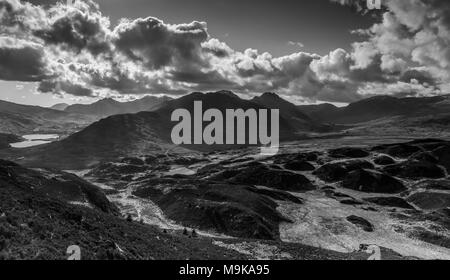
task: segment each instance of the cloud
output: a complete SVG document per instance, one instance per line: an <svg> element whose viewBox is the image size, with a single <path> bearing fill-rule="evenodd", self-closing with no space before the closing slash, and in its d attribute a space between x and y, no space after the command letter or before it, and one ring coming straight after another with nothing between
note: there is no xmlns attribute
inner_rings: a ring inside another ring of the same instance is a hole
<svg viewBox="0 0 450 280"><path fill-rule="evenodd" d="M304 44L300 42L288 41L288 45L300 48L303 48L304 46Z"/></svg>
<svg viewBox="0 0 450 280"><path fill-rule="evenodd" d="M0 79L39 82L39 90L43 92L81 96L156 94L183 94L192 91L214 90L223 88L233 90L238 93L252 95L258 92L275 91L283 95L312 101L350 102L369 96L382 94L420 96L441 94L450 89L450 3L445 0L386 0L382 10L369 13L378 19L374 25L365 30L354 32L361 36L359 41L353 43L350 49L337 49L324 56L300 51L280 57L251 48L241 51L232 49L227 43L209 35L206 22L195 21L182 24L170 24L153 17L121 20L115 27L101 12L98 5L88 0L79 0L70 5L51 0L39 1L0 0L0 72ZM359 12L368 13L364 1L334 0L338 4L349 5ZM288 42L291 46L302 47L300 42Z"/></svg>
<svg viewBox="0 0 450 280"><path fill-rule="evenodd" d="M363 96L367 95L388 94L395 95L399 92L406 92L411 96L435 95L443 93L450 81L449 73L450 69L450 2L441 0L387 0L383 2L385 8L379 22L375 24L367 30L361 30L357 32L367 38L363 41L354 43L351 55L354 62L353 69L371 69L375 76L357 75L361 83L358 92ZM333 1L349 5L351 1Z"/></svg>
<svg viewBox="0 0 450 280"><path fill-rule="evenodd" d="M110 32L109 28L110 24L109 19L102 16L98 9L97 5L91 2L84 2L78 1L74 5L66 6L61 4L49 9L47 19L47 26L32 29L35 36L43 39L46 44L52 45L56 45L79 52L86 50L96 55L110 51L110 46L109 42Z"/></svg>
<svg viewBox="0 0 450 280"><path fill-rule="evenodd" d="M13 38L5 37L0 37L0 79L12 81L39 81L45 78L49 75L46 68L46 63L42 46Z"/></svg>
<svg viewBox="0 0 450 280"><path fill-rule="evenodd" d="M206 27L206 23L197 21L187 24L169 25L153 17L149 17L144 19L137 19L133 21L124 20L113 30L114 42L117 49L125 54L130 59L141 63L147 68L151 70L160 69L165 66L186 67L200 67L205 65L202 56L202 49L201 44L208 39L208 35Z"/></svg>

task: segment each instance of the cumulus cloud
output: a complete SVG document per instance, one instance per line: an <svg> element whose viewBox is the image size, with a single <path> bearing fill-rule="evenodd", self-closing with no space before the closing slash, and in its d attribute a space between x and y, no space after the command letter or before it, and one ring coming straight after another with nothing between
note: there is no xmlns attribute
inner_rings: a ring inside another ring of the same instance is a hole
<svg viewBox="0 0 450 280"><path fill-rule="evenodd" d="M359 30L358 33L365 36L366 40L353 44L351 54L354 64L352 68L361 70L363 75L358 90L361 96L383 94L416 96L443 94L449 82L450 62L450 2L441 0L383 0L384 9L380 21L367 30ZM346 5L355 4L350 1L333 1ZM372 72L372 76L364 76L368 72ZM369 69L373 71L364 71Z"/></svg>
<svg viewBox="0 0 450 280"><path fill-rule="evenodd" d="M204 66L205 61L202 57L201 44L207 40L208 36L205 22L193 22L188 24L170 25L163 22L155 18L150 17L145 19L138 19L134 21L123 20L113 31L114 43L118 49L131 59L142 63L146 67L152 70L161 68L167 66L183 67L190 66L195 66L199 67Z"/></svg>
<svg viewBox="0 0 450 280"><path fill-rule="evenodd" d="M14 81L40 81L49 75L46 69L46 63L45 58L43 55L43 46L14 38L0 37L0 79Z"/></svg>
<svg viewBox="0 0 450 280"><path fill-rule="evenodd" d="M206 91L224 88L243 94L253 94L257 92L275 91L283 95L314 101L351 102L371 95L388 94L399 96L424 96L441 94L450 89L450 4L445 0L383 0L383 9L374 14L379 20L367 30L356 31L362 38L347 50L337 49L324 56L311 53L299 52L280 57L251 48L239 52L209 34L206 23L197 21L181 24L166 23L154 17L121 20L115 27L101 12L98 5L89 0L79 0L70 5L49 0L43 5L36 5L43 1L0 0L0 79L39 82L39 91L56 94L66 93L78 96L99 96L112 93L124 95L149 94L184 94L190 91ZM334 0L337 4L350 5L360 12L367 13L365 1ZM288 44L299 46L295 41Z"/></svg>

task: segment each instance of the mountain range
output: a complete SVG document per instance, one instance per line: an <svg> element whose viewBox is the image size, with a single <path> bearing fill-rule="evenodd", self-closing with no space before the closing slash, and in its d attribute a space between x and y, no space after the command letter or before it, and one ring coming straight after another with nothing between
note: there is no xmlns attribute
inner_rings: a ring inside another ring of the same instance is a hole
<svg viewBox="0 0 450 280"><path fill-rule="evenodd" d="M320 122L340 124L349 124L362 123L379 119L400 116L410 118L428 116L432 116L445 115L450 113L450 95L444 95L435 97L401 98L386 96L379 96L366 99L352 103L345 107L339 108L330 104L310 105L296 106L302 111L306 113L310 117Z"/></svg>
<svg viewBox="0 0 450 280"><path fill-rule="evenodd" d="M94 118L90 116L65 112L43 107L35 106L23 105L5 101L0 101L0 132L3 133L19 135L37 133L46 133L69 134L79 130L92 122Z"/></svg>
<svg viewBox="0 0 450 280"><path fill-rule="evenodd" d="M61 111L63 111L68 107L71 105L64 103L59 103L57 104L56 104L50 107L50 109Z"/></svg>
<svg viewBox="0 0 450 280"><path fill-rule="evenodd" d="M195 101L202 101L203 110L214 108L225 113L226 109L280 109L280 141L301 140L312 133L331 132L331 125L323 125L323 123L349 124L353 125L380 119L397 120L395 117L401 116L408 119L414 119L418 117L430 116L421 121L433 121L441 124L449 120L448 115L450 104L449 96L422 98L398 98L385 96L375 97L353 103L341 109L330 104L297 106L272 93L267 93L249 100L242 99L230 91L220 91L207 93L196 92L176 99L149 97L133 102L123 103L107 99L88 105L75 105L67 107L64 112L38 107L18 105L9 105L7 110L2 109L2 114L18 113L54 119L70 116L85 116L99 120L59 141L14 152L15 158L21 158L20 163L30 166L44 163L50 167L64 165L64 169L83 168L107 160L123 156L132 156L155 153L165 153L169 151L184 153L191 151L206 152L219 149L239 148L241 146L229 145L212 146L208 145L193 145L175 146L171 140L171 131L175 124L170 118L174 109L183 108L193 113ZM107 115L103 120L99 117L103 115Z"/></svg>
<svg viewBox="0 0 450 280"><path fill-rule="evenodd" d="M103 99L94 103L86 105L82 104L78 104L67 106L63 111L70 113L74 113L86 115L91 115L101 117L123 114L137 113L143 111L153 111L159 108L166 102L172 100L170 97L165 96L161 97L151 96L147 96L140 99L128 102L120 102L110 98Z"/></svg>
<svg viewBox="0 0 450 280"><path fill-rule="evenodd" d="M122 156L134 156L155 153L176 152L185 153L192 150L204 152L220 149L240 148L238 145L195 145L175 146L171 140L171 131L175 124L171 119L171 115L174 110L180 108L188 109L193 115L194 101L202 101L203 110L214 108L225 113L226 109L259 109L280 108L280 137L281 141L300 139L309 131L324 129L321 125L299 111L295 106L275 95L265 95L255 100L245 100L228 91L220 91L208 93L193 93L180 98L165 102L161 108L152 112L141 112L134 114L124 114L107 117L96 122L82 130L60 141L41 146L33 147L19 151L23 159L21 162L30 166L40 165L44 164L49 167L59 166L65 169L84 168L106 160L110 160Z"/></svg>
<svg viewBox="0 0 450 280"><path fill-rule="evenodd" d="M69 135L82 129L95 121L105 117L119 114L136 113L142 111L152 111L157 109L172 98L166 97L158 97L148 96L141 99L128 102L119 102L112 99L103 99L94 103L85 105L81 104L69 105L64 103L60 103L48 108L37 106L23 105L5 101L0 101L0 132L19 135L39 133L55 133L61 135Z"/></svg>

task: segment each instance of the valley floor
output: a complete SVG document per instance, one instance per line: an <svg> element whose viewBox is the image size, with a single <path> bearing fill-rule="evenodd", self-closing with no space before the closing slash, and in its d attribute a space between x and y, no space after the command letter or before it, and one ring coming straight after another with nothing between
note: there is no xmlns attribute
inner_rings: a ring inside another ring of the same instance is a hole
<svg viewBox="0 0 450 280"><path fill-rule="evenodd" d="M406 257L426 259L450 259L449 241L450 237L450 228L440 225L431 220L415 221L397 217L396 214L403 213L409 217L413 217L418 213L410 213L406 210L395 206L391 207L363 203L365 198L390 197L406 197L406 193L396 195L361 192L340 187L340 182L326 182L314 175L312 171L288 171L309 179L318 189L298 192L292 191L287 192L299 198L303 204L275 199L278 206L276 210L288 220L279 224L279 239L287 244L300 244L347 254L358 252L362 244L374 244ZM196 228L198 234L205 237L222 238L232 240L237 237L218 231L216 226L200 226L195 222L187 221L175 215L176 221L168 218L151 196L145 198L135 195L136 190L145 188L149 178L149 171L132 173L131 183L124 182L120 187L114 179L115 187L97 183L99 179L103 180L109 176L104 173L100 175L93 170L86 178L111 193L107 197L118 206L124 215L131 215L135 219L172 231L180 231L186 227ZM197 158L198 162L188 162L184 164L159 161L159 167L166 165L166 169L159 173L154 170L151 177L184 179L198 176L198 171L207 166L219 166L226 170L234 170L255 162L267 165L274 165L274 159L260 158L256 148L231 152L213 153L204 158ZM335 147L356 146L363 148L378 144L394 143L407 139L403 138L384 139L365 137L344 137L338 141L327 139L297 142L284 145L281 154L288 155L309 152L315 152L322 154ZM216 244L242 252L253 252L253 257L263 258L268 255L275 255L270 248L260 246L259 242L246 242L244 248L240 245L224 245L220 242ZM353 215L368 221L376 230L367 232L349 222L346 218ZM423 230L442 238L444 246L435 242L427 242L426 238L417 238L417 230ZM339 196L355 200L355 203L346 203L329 193L332 188ZM424 180L415 180L399 179L408 187ZM373 161L380 153L376 153L361 159ZM314 170L318 170L323 162L313 162ZM346 159L327 159L322 161L345 162ZM294 258L290 255L277 255L282 258ZM405 162L405 159L393 157L399 162ZM450 206L448 200L443 208ZM218 170L211 170L212 175ZM155 188L162 188L163 183ZM266 189L263 185L257 188ZM416 210L421 208L410 206ZM329 191L323 191L324 186ZM444 194L450 194L447 189ZM279 169L284 165L278 164ZM168 189L164 192L174 191ZM122 168L127 165L122 163Z"/></svg>
<svg viewBox="0 0 450 280"><path fill-rule="evenodd" d="M381 259L450 259L450 143L443 140L413 140L406 137L366 137L350 136L336 139L314 139L283 144L278 155L271 157L261 157L255 148L239 150L187 155L170 154L124 158L101 164L89 170L68 171L102 190L111 205L107 208L110 213L104 213L95 202L103 200L90 198L92 190L79 195L57 195L57 200L23 188L21 182L34 185L29 174L9 164L0 165L1 194L0 215L0 249L2 258L36 259L65 259L65 248L73 243L86 248L86 259L286 259L368 259L372 251L366 249L373 245L381 249ZM48 184L46 180L61 180L66 183L78 180L67 175L36 169L44 177L37 186ZM46 187L42 191L53 193Z"/></svg>

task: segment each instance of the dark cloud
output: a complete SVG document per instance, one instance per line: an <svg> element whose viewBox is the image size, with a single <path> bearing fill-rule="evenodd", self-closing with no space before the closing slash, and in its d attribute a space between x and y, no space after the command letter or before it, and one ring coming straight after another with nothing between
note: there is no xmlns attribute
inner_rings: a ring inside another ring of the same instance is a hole
<svg viewBox="0 0 450 280"><path fill-rule="evenodd" d="M68 81L59 81L45 80L40 83L38 90L44 93L53 93L58 94L62 91L64 92L75 96L90 97L94 96L93 91L81 85Z"/></svg>
<svg viewBox="0 0 450 280"><path fill-rule="evenodd" d="M83 13L77 9L72 12L68 13L63 17L56 19L48 28L35 31L34 34L38 37L42 38L47 44L62 45L65 47L73 49L78 52L86 49L95 55L109 51L110 47L107 39L107 35L102 22L102 18L93 16L88 13Z"/></svg>
<svg viewBox="0 0 450 280"><path fill-rule="evenodd" d="M185 65L194 66L203 66L204 62L201 52L201 43L205 41L209 37L206 28L206 24L201 22L193 22L189 24L172 25L168 25L157 19L152 17L144 19L140 19L130 22L123 22L116 27L114 31L115 38L114 42L118 49L124 53L132 60L142 62L148 69L159 69L164 66L175 65L182 67Z"/></svg>
<svg viewBox="0 0 450 280"><path fill-rule="evenodd" d="M423 84L436 85L436 82L432 75L426 71L413 69L412 70L408 70L403 73L400 78L400 81L408 83L414 80L418 81L418 83Z"/></svg>
<svg viewBox="0 0 450 280"><path fill-rule="evenodd" d="M43 58L44 54L42 48L39 46L30 44L26 44L13 40L0 40L0 79L14 81L40 81L48 76L46 68L46 63Z"/></svg>

